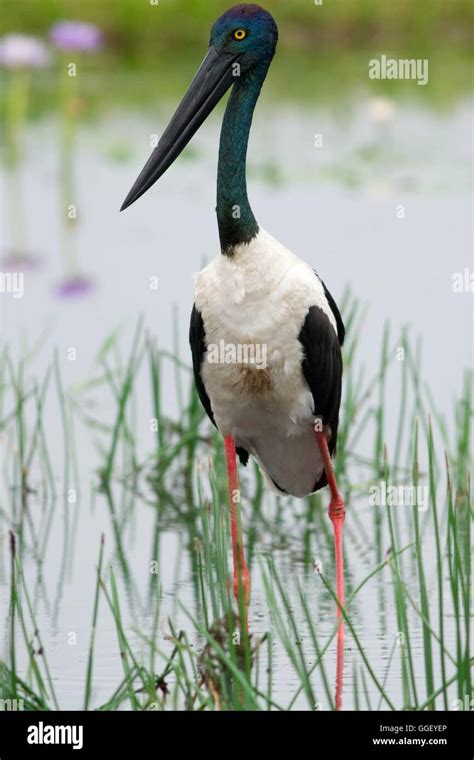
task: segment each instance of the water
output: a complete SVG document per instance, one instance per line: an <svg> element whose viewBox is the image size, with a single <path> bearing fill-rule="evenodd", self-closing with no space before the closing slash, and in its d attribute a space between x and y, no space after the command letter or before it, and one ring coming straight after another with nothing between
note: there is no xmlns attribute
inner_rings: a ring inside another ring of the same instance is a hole
<svg viewBox="0 0 474 760"><path fill-rule="evenodd" d="M83 414L111 423L117 407L110 393L83 385L101 374L94 361L106 336L120 328L124 361L139 313L162 349L173 350L176 330L182 358L188 363L187 333L192 297L192 274L218 251L214 206L218 120L212 120L160 184L123 215L117 214L121 203L149 151L149 135L165 126L153 115L122 112L80 129L77 153L77 249L81 271L90 277L94 290L81 298L60 299L55 290L63 275L59 216L57 122L49 118L27 128L25 159L21 175L24 209L22 224L26 249L39 259L39 268L25 272L24 299L1 295L2 333L15 359L35 348L25 378L42 377L57 347L63 380L83 409L73 423L78 467L69 476L81 494L76 506L57 503L48 522L48 505L41 504L41 473L35 470L29 508L42 559L35 556L33 540L27 541L24 572L36 599L38 622L61 707L81 707L100 534L106 535L106 557L118 569L124 618L132 643L146 651L138 632L149 635L153 607L148 593L156 512L142 500L118 493L121 549L115 543L112 518L104 495L96 492L101 442L110 440L80 421ZM437 409L448 416L460 387L463 368L472 364L472 304L468 293L453 293L452 274L472 267L468 172L470 115L466 102L441 115L409 104L389 105L387 121L380 122L380 104L361 100L348 111L274 106L257 111L250 153L250 196L258 219L270 232L317 269L338 301L346 285L367 307L358 360L372 377L378 370L383 320L391 319L394 339L402 325L410 325L410 335L423 337L423 376L429 382ZM253 586L250 625L256 636L270 627L256 554L270 553L285 578L301 580L322 642L334 625L334 607L316 574L304 567L305 540L310 542L311 554L332 569L331 541L314 526L307 527L305 502L282 502L283 513L277 522L274 498L266 495L264 513L268 520L258 526L252 570ZM182 520L169 520L159 530L159 574L164 594L160 618L160 646L168 652L171 645L164 640L167 615L191 629L176 600L196 615L195 581L191 573L192 531ZM395 642L396 628L390 570L386 568L354 601L353 618L374 670L382 678ZM365 496L351 503L347 523L346 554L349 587L357 585L375 565L373 517ZM113 620L102 599L96 643L93 702L97 706L111 695L123 676ZM0 519L0 609L8 610L8 542L13 464L12 442L9 433L2 435L2 513ZM153 445L148 426L152 415L147 372L138 374L135 403L137 460L150 464ZM55 393L50 393L43 420L58 489L63 488L64 454L60 412ZM281 645L275 646L275 700L285 706L293 697L299 682ZM179 416L174 371L166 364L164 386L167 416ZM346 652L343 706L352 707L354 662L361 662L355 650ZM424 540L427 581L431 592L436 580L433 536L429 524ZM10 222L5 210L13 180L3 174L4 250L12 247ZM393 661L387 676L387 690L397 704L401 703L400 667ZM420 680L423 672L421 626L413 616L414 657ZM387 403L387 435L393 445L397 420L397 404ZM447 648L453 649L453 617L446 615ZM334 646L325 660L329 678L334 679ZM396 397L399 381L395 373L388 387L389 399ZM117 558L122 550L131 576L128 582ZM314 679L323 710L327 707L319 679ZM372 706L378 705L378 692L368 683ZM390 542L384 525L381 546L385 553ZM118 458L120 472L128 471L120 451ZM308 707L303 693L293 706ZM405 512L400 516L402 533L409 521ZM314 147L315 134L322 134L322 148ZM359 451L368 452L370 442L364 437ZM244 505L244 524L250 519L250 507ZM8 396L1 416L11 410ZM301 639L309 641L301 623ZM149 286L158 277L158 290Z"/></svg>

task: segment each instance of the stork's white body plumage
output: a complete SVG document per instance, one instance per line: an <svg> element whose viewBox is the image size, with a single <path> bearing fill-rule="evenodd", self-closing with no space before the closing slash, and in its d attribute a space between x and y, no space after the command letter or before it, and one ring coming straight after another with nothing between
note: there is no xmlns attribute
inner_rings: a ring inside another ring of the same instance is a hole
<svg viewBox="0 0 474 760"><path fill-rule="evenodd" d="M201 374L217 426L223 435L234 435L238 446L242 446L255 457L272 488L277 485L287 493L300 497L310 494L324 469L314 434L314 400L302 371L303 349L298 337L310 306L317 306L324 312L336 332L336 323L321 282L312 269L261 228L255 239L236 248L232 257L219 255L196 276L195 304L202 317L208 350L202 359ZM238 357L238 346L256 347L254 356L265 357L260 364L241 362L213 361L209 347L222 345L222 341L227 346L234 346Z"/></svg>

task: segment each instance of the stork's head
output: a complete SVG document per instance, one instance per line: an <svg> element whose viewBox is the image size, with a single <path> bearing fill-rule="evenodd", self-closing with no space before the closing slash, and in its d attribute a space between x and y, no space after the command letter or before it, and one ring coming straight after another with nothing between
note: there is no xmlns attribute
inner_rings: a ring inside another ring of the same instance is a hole
<svg viewBox="0 0 474 760"><path fill-rule="evenodd" d="M248 74L250 78L253 71L259 71L263 81L268 66L274 54L278 36L277 26L271 14L256 4L239 4L230 9L214 23L211 33L209 50L176 112L127 196L120 210L127 208L153 185L170 166L188 143L210 113L229 88Z"/></svg>
<svg viewBox="0 0 474 760"><path fill-rule="evenodd" d="M214 24L211 31L210 44L219 52L238 56L241 69L245 72L263 60L267 61L273 57L278 39L278 29L275 21L270 13L256 4L240 4L233 7L221 16Z"/></svg>

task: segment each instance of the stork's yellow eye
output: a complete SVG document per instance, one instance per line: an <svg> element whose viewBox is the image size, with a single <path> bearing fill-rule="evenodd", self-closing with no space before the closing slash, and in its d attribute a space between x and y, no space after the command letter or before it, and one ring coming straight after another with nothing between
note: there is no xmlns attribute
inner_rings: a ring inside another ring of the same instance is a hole
<svg viewBox="0 0 474 760"><path fill-rule="evenodd" d="M238 41L242 41L247 36L247 32L243 29L239 29L234 32L234 39Z"/></svg>

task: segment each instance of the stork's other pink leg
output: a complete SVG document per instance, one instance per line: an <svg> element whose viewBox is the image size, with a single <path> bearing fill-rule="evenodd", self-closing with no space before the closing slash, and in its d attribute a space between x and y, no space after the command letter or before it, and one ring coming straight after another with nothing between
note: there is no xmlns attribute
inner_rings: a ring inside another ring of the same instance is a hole
<svg viewBox="0 0 474 760"><path fill-rule="evenodd" d="M344 604L344 579L343 556L343 544L342 539L345 514L345 507L343 499L338 489L335 475L325 433L315 428L315 432L323 463L329 488L331 492L331 499L329 509L329 516L333 524L334 532L336 573L336 592L339 603L337 613L338 620L341 616L341 608ZM342 706L343 674L344 662L344 621L341 620L338 628L335 694L335 704L336 710L340 710Z"/></svg>
<svg viewBox="0 0 474 760"><path fill-rule="evenodd" d="M344 577L343 554L343 544L342 540L345 511L345 507L343 499L338 489L332 462L325 433L323 431L315 430L318 445L320 450L328 484L331 492L331 499L329 507L329 516L333 524L334 531L335 551L336 577L336 591L340 607L344 605ZM341 610L338 606L338 618L341 614ZM342 622L339 631L341 634L342 626Z"/></svg>
<svg viewBox="0 0 474 760"><path fill-rule="evenodd" d="M247 613L250 597L250 578L245 559L239 511L240 495L237 468L235 441L234 436L225 436L225 446L230 507L232 544L233 550L233 586L234 596L239 604L239 586L242 590L246 613Z"/></svg>

